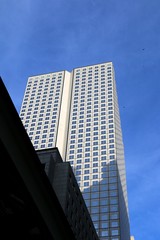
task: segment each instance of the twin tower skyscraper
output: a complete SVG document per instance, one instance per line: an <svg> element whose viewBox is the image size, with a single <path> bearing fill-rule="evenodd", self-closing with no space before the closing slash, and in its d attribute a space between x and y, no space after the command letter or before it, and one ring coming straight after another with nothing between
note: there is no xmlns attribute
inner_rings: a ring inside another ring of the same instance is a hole
<svg viewBox="0 0 160 240"><path fill-rule="evenodd" d="M130 240L130 235L127 198L126 179L124 154L120 120L113 63L109 62L76 68L72 72L62 71L45 74L29 77L26 88L21 108L20 115L21 119L30 138L36 150L58 147L63 160L70 162L89 211L100 240Z"/></svg>

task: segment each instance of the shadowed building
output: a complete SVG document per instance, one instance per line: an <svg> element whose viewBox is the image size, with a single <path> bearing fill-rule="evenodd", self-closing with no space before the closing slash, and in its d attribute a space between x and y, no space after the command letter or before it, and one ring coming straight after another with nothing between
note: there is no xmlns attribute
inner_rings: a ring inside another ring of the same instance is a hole
<svg viewBox="0 0 160 240"><path fill-rule="evenodd" d="M62 161L61 157L57 148L42 150L37 151L37 153L41 162L45 166L45 170L47 174L55 192L65 214L67 218L73 232L77 239L82 240L80 239L90 240L90 239L94 240L98 239L96 232L89 213L81 193L75 177L71 168L70 163Z"/></svg>

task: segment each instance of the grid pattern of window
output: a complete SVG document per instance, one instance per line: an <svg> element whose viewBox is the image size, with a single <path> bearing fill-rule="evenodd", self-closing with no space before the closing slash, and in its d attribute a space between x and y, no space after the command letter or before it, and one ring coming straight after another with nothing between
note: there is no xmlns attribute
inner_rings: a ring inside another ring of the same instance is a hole
<svg viewBox="0 0 160 240"><path fill-rule="evenodd" d="M119 230L119 217L118 186L117 165L116 161L115 140L114 103L114 75L112 65L111 63L107 63L98 65L75 69L74 73L70 121L70 125L68 137L68 142L67 159L73 168L77 181L82 192L87 206L98 234L101 240L108 238L118 240L120 235Z"/></svg>
<svg viewBox="0 0 160 240"><path fill-rule="evenodd" d="M29 78L20 114L22 120L36 150L53 147L57 147L62 150L64 160L70 162L90 213L95 227L101 240L129 240L129 229L128 214L127 197L125 173L125 166L121 128L113 65L111 62L84 67L74 69L70 75L69 71L66 78L65 71L37 76ZM66 101L68 105L65 105Z"/></svg>
<svg viewBox="0 0 160 240"><path fill-rule="evenodd" d="M23 123L36 150L37 149L41 149L55 147L56 138L58 126L59 115L61 103L62 92L64 77L64 72L58 72L56 73L47 74L28 78L28 81L23 101L20 113L20 116Z"/></svg>

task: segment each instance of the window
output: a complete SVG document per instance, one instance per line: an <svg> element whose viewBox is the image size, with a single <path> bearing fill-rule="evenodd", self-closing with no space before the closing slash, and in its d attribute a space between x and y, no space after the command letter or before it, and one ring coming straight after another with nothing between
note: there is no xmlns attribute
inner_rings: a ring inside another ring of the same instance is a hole
<svg viewBox="0 0 160 240"><path fill-rule="evenodd" d="M93 175L93 179L98 179L98 175Z"/></svg>
<svg viewBox="0 0 160 240"><path fill-rule="evenodd" d="M110 207L110 211L113 212L117 212L118 210L118 205L111 205Z"/></svg>
<svg viewBox="0 0 160 240"><path fill-rule="evenodd" d="M114 144L110 145L109 144L109 148L114 148Z"/></svg>
<svg viewBox="0 0 160 240"><path fill-rule="evenodd" d="M90 198L90 194L88 193L83 193L83 194L84 199L89 199Z"/></svg>
<svg viewBox="0 0 160 240"><path fill-rule="evenodd" d="M100 217L102 221L107 220L108 220L109 217L108 214L101 214Z"/></svg>
<svg viewBox="0 0 160 240"><path fill-rule="evenodd" d="M116 221L112 221L111 223L111 227L118 227L118 222Z"/></svg>
<svg viewBox="0 0 160 240"><path fill-rule="evenodd" d="M111 231L111 235L114 236L118 235L119 233L118 229L114 229L112 230Z"/></svg>
<svg viewBox="0 0 160 240"><path fill-rule="evenodd" d="M98 156L98 152L93 152L93 156Z"/></svg>
<svg viewBox="0 0 160 240"><path fill-rule="evenodd" d="M99 215L92 214L91 216L93 221L98 221L99 219Z"/></svg>
<svg viewBox="0 0 160 240"><path fill-rule="evenodd" d="M89 180L89 176L84 176L84 180Z"/></svg>
<svg viewBox="0 0 160 240"><path fill-rule="evenodd" d="M97 151L98 150L98 146L94 147L93 146L93 151Z"/></svg>
<svg viewBox="0 0 160 240"><path fill-rule="evenodd" d="M99 200L92 200L91 202L91 206L98 206L99 204Z"/></svg>
<svg viewBox="0 0 160 240"><path fill-rule="evenodd" d="M107 152L105 151L101 151L102 156L103 155L106 155Z"/></svg>
<svg viewBox="0 0 160 240"><path fill-rule="evenodd" d="M108 199L106 198L102 199L100 199L100 205L102 206L106 206L108 203Z"/></svg>
<svg viewBox="0 0 160 240"><path fill-rule="evenodd" d="M93 162L98 162L98 157L93 157Z"/></svg>
<svg viewBox="0 0 160 240"><path fill-rule="evenodd" d="M90 158L86 158L85 161L86 162L90 162Z"/></svg>
<svg viewBox="0 0 160 240"><path fill-rule="evenodd" d="M81 171L79 170L78 170L74 173L77 175L81 175Z"/></svg>
<svg viewBox="0 0 160 240"><path fill-rule="evenodd" d="M77 153L81 153L82 151L82 149L78 149L77 152Z"/></svg>
<svg viewBox="0 0 160 240"><path fill-rule="evenodd" d="M85 152L90 152L90 148L85 148Z"/></svg>
<svg viewBox="0 0 160 240"><path fill-rule="evenodd" d="M108 228L108 222L102 222L101 224L101 228Z"/></svg>
<svg viewBox="0 0 160 240"><path fill-rule="evenodd" d="M84 186L89 186L89 182L84 182Z"/></svg>
<svg viewBox="0 0 160 240"><path fill-rule="evenodd" d="M92 207L91 209L91 213L98 213L99 212L99 208L95 207Z"/></svg>
<svg viewBox="0 0 160 240"><path fill-rule="evenodd" d="M101 148L102 149L106 149L106 145L102 145Z"/></svg>
<svg viewBox="0 0 160 240"><path fill-rule="evenodd" d="M84 167L86 168L90 168L90 164L85 164Z"/></svg>
<svg viewBox="0 0 160 240"><path fill-rule="evenodd" d="M98 192L95 192L91 193L91 198L99 198L99 193Z"/></svg>
<svg viewBox="0 0 160 240"><path fill-rule="evenodd" d="M90 153L85 153L85 157L89 157L90 155Z"/></svg>

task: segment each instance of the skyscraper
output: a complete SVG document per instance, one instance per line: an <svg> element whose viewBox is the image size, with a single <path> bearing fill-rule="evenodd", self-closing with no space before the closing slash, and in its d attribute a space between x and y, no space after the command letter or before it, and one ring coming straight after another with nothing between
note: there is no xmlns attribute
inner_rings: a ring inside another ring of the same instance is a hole
<svg viewBox="0 0 160 240"><path fill-rule="evenodd" d="M105 63L76 68L71 73L64 71L29 77L20 113L21 118L34 146L38 150L57 146L64 161L69 161L74 171L78 183L92 218L94 225L101 240L129 240L130 238L127 195L124 154L120 120L113 65L111 61Z"/></svg>

